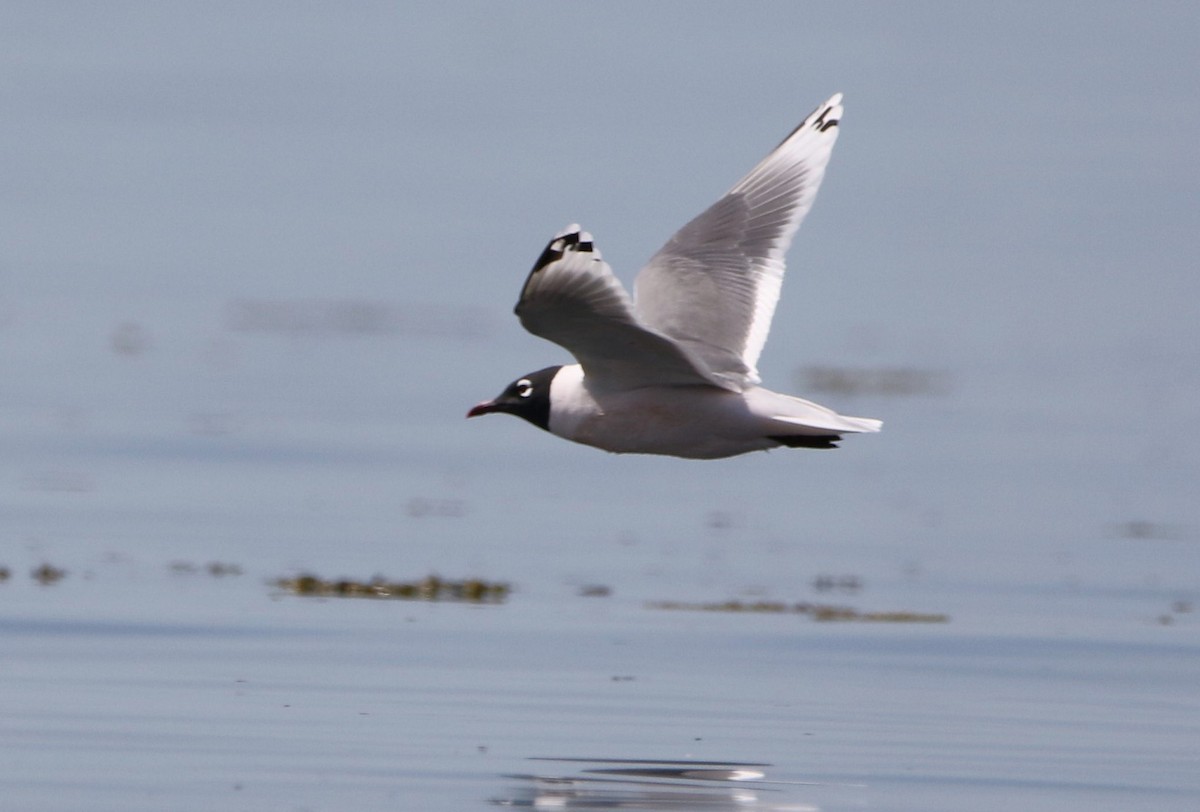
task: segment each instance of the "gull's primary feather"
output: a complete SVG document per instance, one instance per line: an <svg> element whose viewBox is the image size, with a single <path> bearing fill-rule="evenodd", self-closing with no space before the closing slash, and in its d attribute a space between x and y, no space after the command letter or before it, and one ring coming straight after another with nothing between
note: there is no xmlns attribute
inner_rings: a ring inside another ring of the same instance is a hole
<svg viewBox="0 0 1200 812"><path fill-rule="evenodd" d="M757 362L767 338L784 276L784 257L802 220L812 207L835 142L842 113L841 94L836 94L810 114L784 141L717 202L678 231L640 272L635 283L636 313L642 323L674 339L704 363L710 373L740 389L758 383Z"/></svg>
<svg viewBox="0 0 1200 812"><path fill-rule="evenodd" d="M529 274L514 311L527 331L563 346L579 361L592 384L606 388L635 388L648 385L719 384L687 350L668 337L639 323L629 296L593 244L592 236L573 223L552 238Z"/></svg>

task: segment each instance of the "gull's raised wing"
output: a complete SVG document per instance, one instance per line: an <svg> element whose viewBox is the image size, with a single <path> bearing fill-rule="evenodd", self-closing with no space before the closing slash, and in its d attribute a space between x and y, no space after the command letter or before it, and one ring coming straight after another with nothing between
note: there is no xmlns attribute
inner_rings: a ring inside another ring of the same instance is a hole
<svg viewBox="0 0 1200 812"><path fill-rule="evenodd" d="M637 319L648 327L671 338L731 388L740 390L759 382L756 364L764 346L782 285L785 254L796 231L813 204L835 142L842 113L841 94L836 94L812 113L781 144L722 198L678 231L639 273L635 285Z"/></svg>
<svg viewBox="0 0 1200 812"><path fill-rule="evenodd" d="M524 328L567 349L582 365L587 380L600 388L629 389L653 385L705 384L729 387L719 378L713 376L691 353L670 338L639 323L629 296L594 246L591 235L572 224L554 237L548 244L528 276L515 310Z"/></svg>

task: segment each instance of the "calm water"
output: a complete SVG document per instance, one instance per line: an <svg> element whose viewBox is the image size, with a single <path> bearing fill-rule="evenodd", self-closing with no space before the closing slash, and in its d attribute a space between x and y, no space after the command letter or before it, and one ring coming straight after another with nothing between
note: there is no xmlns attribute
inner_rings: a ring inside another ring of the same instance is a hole
<svg viewBox="0 0 1200 812"><path fill-rule="evenodd" d="M528 349L516 331L459 335L452 309L438 317L447 335L394 331L250 330L230 319L230 301L140 301L149 348L121 320L127 301L13 298L8 361L33 370L2 413L6 582L0 584L0 785L12 810L461 810L493 805L796 810L1194 810L1200 799L1200 548L1195 511L1195 439L1152 435L1125 419L1135 393L1103 398L1110 367L1071 368L1067 387L1020 355L974 368L946 352L913 366L944 381L927 392L821 392L828 403L889 421L878 438L855 438L833 453L767 453L711 464L606 455L554 439L514 420L463 421L495 354L516 364ZM503 606L283 596L268 582L303 571L330 578L485 578L515 587ZM946 615L946 622L815 621L810 615L658 609L650 604L728 602L814 602L870 613ZM1183 421L1195 391L1185 376L1155 396L1163 420ZM43 585L29 573L46 564L67 574ZM463 375L445 375L448 355Z"/></svg>
<svg viewBox="0 0 1200 812"><path fill-rule="evenodd" d="M372 377L393 364L420 370L419 357L479 357L489 342L471 336L247 331L228 321L228 303L143 302L146 330L162 336L154 350L114 349L109 331L124 303L17 299L24 309L53 317L10 324L17 346L76 346L89 357L86 407L9 406L4 426L6 582L0 583L0 779L6 808L25 810L248 809L481 809L493 804L587 808L823 810L1194 809L1200 801L1200 560L1190 439L1150 452L1120 433L1121 405L1097 400L1088 425L1070 427L1079 399L1040 396L1044 382L1020 360L985 370L929 363L946 385L911 394L824 392L824 399L888 418L888 431L829 453L763 453L711 465L608 455L557 441L514 420L464 421L477 386L422 374L420 386ZM296 597L268 582L305 571L329 578L485 578L514 586L502 605ZM945 615L945 622L820 622L805 614L697 610L727 601L823 604L863 612ZM70 403L78 378L47 363L26 394ZM1078 391L1101 390L1104 369L1073 372ZM44 585L30 574L46 563L66 574Z"/></svg>
<svg viewBox="0 0 1200 812"><path fill-rule="evenodd" d="M369 3L334 5L109 3L0 5L0 164L0 568L0 810L462 810L509 806L698 810L1200 810L1200 440L1193 429L1200 392L1200 277L1195 270L1200 10L1189 4L894 5ZM509 312L523 276L546 239L568 221L585 224L622 280L833 91L847 94L841 137L817 204L800 234L761 369L766 383L886 424L830 453L769 453L710 463L616 457L561 442L512 419L463 420L465 410L523 372L565 360L557 349L523 333ZM270 584L307 571L326 578L481 578L513 585L502 605L295 597ZM834 606L859 620L815 621L811 613L699 611L728 602ZM868 614L945 617L941 622L868 622Z"/></svg>
<svg viewBox="0 0 1200 812"><path fill-rule="evenodd" d="M2 776L7 808L27 810L103 809L483 809L490 803L659 809L1193 809L1200 795L1197 766L1196 621L1184 613L1160 623L1167 594L1151 589L1128 595L1069 587L1024 590L949 584L930 590L893 587L832 601L890 608L900 599L953 611L951 622L935 624L818 623L801 616L652 610L619 583L610 597L585 597L559 582L518 589L504 606L479 606L280 596L264 585L254 570L237 577L161 572L143 562L108 561L53 585L5 584ZM734 782L665 777L661 771L642 777L591 771L622 768L598 759L756 763L764 778ZM1046 619L1041 629L1014 633L1021 611Z"/></svg>
<svg viewBox="0 0 1200 812"><path fill-rule="evenodd" d="M121 409L40 422L38 432L5 434L12 470L2 603L0 782L12 809L481 809L493 804L587 808L906 810L1194 809L1200 800L1200 630L1197 545L1191 525L1074 508L1054 465L1025 470L1023 513L987 507L1005 500L1006 466L964 467L953 486L901 427L930 410L945 418L950 442L1000 450L1013 436L1002 428L979 430L985 405L961 393L877 400L901 429L829 454L762 454L723 465L730 480L713 484L704 465L608 456L543 438L515 422L445 422L447 432L478 431L478 458L437 462L433 442L399 423L314 420L307 399L282 406L270 429L199 430L186 420L136 423ZM514 585L499 606L286 595L268 582L302 572L337 578L481 577ZM945 622L818 622L806 614L699 611L699 605L726 602L809 602L867 612L945 615ZM324 338L286 351L368 365L374 340L341 345ZM46 585L30 575L43 563L66 572ZM888 482L901 469L912 471L902 489Z"/></svg>

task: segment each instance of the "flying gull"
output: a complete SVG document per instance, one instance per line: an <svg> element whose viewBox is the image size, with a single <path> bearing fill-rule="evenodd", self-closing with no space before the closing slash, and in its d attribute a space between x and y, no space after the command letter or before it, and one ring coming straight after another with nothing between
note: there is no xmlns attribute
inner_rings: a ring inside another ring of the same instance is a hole
<svg viewBox="0 0 1200 812"><path fill-rule="evenodd" d="M672 236L638 274L632 299L603 260L589 233L572 223L551 239L528 275L514 311L527 331L558 344L573 354L577 364L547 367L517 379L495 398L472 407L467 417L493 413L510 413L565 439L617 453L645 453L700 459L722 458L770 448L833 448L844 434L879 431L880 420L844 416L812 402L763 388L756 368L780 294L785 255L800 224L814 202L837 136L843 111L841 93L821 105L729 192Z"/></svg>

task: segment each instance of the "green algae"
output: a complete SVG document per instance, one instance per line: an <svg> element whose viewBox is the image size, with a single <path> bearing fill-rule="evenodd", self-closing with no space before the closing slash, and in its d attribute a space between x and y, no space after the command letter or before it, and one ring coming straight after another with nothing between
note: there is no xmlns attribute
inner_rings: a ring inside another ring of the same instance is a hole
<svg viewBox="0 0 1200 812"><path fill-rule="evenodd" d="M786 614L805 615L816 621L825 622L838 621L892 623L943 623L949 621L949 616L941 613L926 613L907 611L861 611L851 607L807 602L790 603L781 601L751 601L730 600L722 602L702 602L656 601L646 603L647 608L660 610L771 614Z"/></svg>
<svg viewBox="0 0 1200 812"><path fill-rule="evenodd" d="M43 586L51 585L64 578L67 574L66 570L48 563L44 563L31 571L31 578Z"/></svg>
<svg viewBox="0 0 1200 812"><path fill-rule="evenodd" d="M478 603L503 603L512 589L507 583L486 581L481 579L450 580L432 574L416 581L392 581L380 575L366 581L350 579L324 579L309 573L276 579L271 584L285 592L302 596L413 600Z"/></svg>

